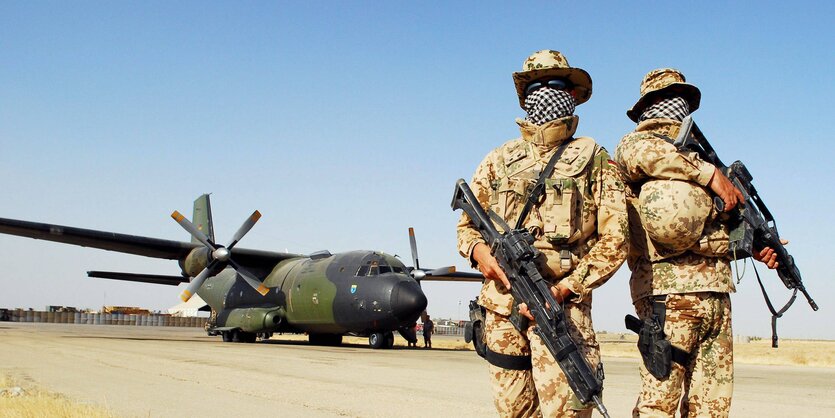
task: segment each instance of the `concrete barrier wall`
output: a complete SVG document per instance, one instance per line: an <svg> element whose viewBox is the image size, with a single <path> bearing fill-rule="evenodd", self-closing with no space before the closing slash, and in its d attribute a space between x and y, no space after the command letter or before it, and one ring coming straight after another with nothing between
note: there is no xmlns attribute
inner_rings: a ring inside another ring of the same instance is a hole
<svg viewBox="0 0 835 418"><path fill-rule="evenodd" d="M159 314L143 315L115 313L111 314L66 312L44 312L18 309L8 311L8 321L13 322L54 323L100 325L152 326L185 327L204 327L208 319L203 317L178 317Z"/></svg>

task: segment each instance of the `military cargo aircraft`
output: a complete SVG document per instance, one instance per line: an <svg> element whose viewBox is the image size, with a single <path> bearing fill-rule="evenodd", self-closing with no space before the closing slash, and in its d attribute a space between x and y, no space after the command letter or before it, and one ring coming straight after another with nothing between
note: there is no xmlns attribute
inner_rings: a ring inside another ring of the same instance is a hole
<svg viewBox="0 0 835 418"><path fill-rule="evenodd" d="M15 235L156 258L177 260L182 274L172 276L103 271L88 271L90 277L169 285L188 283L180 298L186 301L197 293L213 311L208 330L211 335L220 335L225 342L254 342L259 338L268 338L274 333L308 333L310 343L318 345L340 345L344 335L367 337L372 348L392 348L394 341L394 331L398 331L408 340L416 337L411 327L427 306L427 300L418 282L423 280L482 281L481 274L457 272L452 266L439 269L420 269L413 229L409 229L413 266L407 267L396 257L382 252L361 250L334 254L323 250L307 255L237 248L237 244L262 216L257 210L244 222L227 245L218 245L214 235L209 195L205 194L194 201L194 224L176 210L171 216L193 236L190 243L56 225L0 218L0 233Z"/></svg>

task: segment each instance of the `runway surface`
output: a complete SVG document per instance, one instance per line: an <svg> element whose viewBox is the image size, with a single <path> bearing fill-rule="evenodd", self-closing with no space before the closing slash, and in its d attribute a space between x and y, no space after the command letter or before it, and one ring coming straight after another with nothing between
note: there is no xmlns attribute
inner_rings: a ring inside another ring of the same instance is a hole
<svg viewBox="0 0 835 418"><path fill-rule="evenodd" d="M125 417L242 416L258 415L296 417L438 417L442 416L471 417L496 416L489 393L485 362L472 351L408 349L399 345L391 350L373 350L364 345L317 347L296 341L269 341L252 344L222 343L219 337L207 337L202 329L19 323L0 324L0 374L8 374L51 391L61 393L82 402L98 403ZM738 365L731 417L835 416L835 368L816 368ZM612 417L628 417L639 387L637 360L605 358L606 374L604 401Z"/></svg>

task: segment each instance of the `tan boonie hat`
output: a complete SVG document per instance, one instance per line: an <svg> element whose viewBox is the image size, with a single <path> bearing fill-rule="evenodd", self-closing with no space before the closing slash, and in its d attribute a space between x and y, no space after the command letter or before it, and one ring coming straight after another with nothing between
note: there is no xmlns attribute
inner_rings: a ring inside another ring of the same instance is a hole
<svg viewBox="0 0 835 418"><path fill-rule="evenodd" d="M537 80L557 77L566 78L574 85L575 99L577 105L584 103L592 96L592 79L584 69L570 67L567 60L560 52L552 50L542 50L534 53L525 60L522 71L513 73L514 80L520 105L524 110L525 89L530 83Z"/></svg>
<svg viewBox="0 0 835 418"><path fill-rule="evenodd" d="M699 89L695 86L686 82L685 76L678 70L670 68L659 68L651 71L644 76L640 88L640 98L632 108L626 112L627 116L633 121L637 123L641 115L647 106L653 104L653 100L661 95L672 94L678 94L688 102L691 113L699 108L701 94Z"/></svg>

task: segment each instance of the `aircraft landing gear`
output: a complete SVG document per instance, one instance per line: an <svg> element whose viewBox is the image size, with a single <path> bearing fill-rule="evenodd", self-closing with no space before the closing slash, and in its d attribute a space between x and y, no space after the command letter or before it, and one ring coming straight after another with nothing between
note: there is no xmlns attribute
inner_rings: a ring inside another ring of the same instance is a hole
<svg viewBox="0 0 835 418"><path fill-rule="evenodd" d="M245 332L241 330L236 329L229 331L221 331L223 342L251 343L256 342L257 338L257 334L253 333Z"/></svg>
<svg viewBox="0 0 835 418"><path fill-rule="evenodd" d="M369 346L374 349L387 348L389 349L393 347L394 343L394 336L392 332L386 332L384 333L372 333L369 337Z"/></svg>

